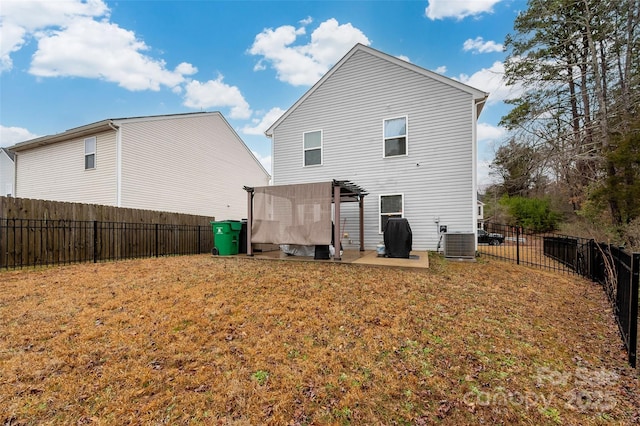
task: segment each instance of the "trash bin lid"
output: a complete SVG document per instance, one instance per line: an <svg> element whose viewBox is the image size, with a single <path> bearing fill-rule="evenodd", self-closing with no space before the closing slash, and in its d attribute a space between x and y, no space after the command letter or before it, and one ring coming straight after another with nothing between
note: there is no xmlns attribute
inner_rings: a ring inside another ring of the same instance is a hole
<svg viewBox="0 0 640 426"><path fill-rule="evenodd" d="M226 233L230 231L230 224L227 222L211 222L214 234L219 234Z"/></svg>
<svg viewBox="0 0 640 426"><path fill-rule="evenodd" d="M240 231L242 228L242 222L240 221L226 221L229 223L231 230Z"/></svg>

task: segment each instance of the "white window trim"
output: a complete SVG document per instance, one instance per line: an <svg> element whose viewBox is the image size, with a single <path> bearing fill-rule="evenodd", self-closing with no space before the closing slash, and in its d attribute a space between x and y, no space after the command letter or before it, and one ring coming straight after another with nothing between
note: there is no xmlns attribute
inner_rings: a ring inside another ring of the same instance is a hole
<svg viewBox="0 0 640 426"><path fill-rule="evenodd" d="M302 163L303 167L318 167L323 165L324 149L324 137L322 128L317 130L303 132L302 143L303 150L302 151ZM320 131L320 147L306 149L304 143L305 139L305 135L311 133L315 133ZM305 164L305 155L306 151L315 150L320 148L320 164L316 164L308 165Z"/></svg>
<svg viewBox="0 0 640 426"><path fill-rule="evenodd" d="M380 194L378 198L378 226L379 234L383 234L382 225L382 214L383 216L381 202L382 197L393 196L401 196L402 200L401 212L400 213L402 218L404 218L405 206L404 207L405 199L404 193L390 193L386 194ZM393 213L396 214L398 213Z"/></svg>
<svg viewBox="0 0 640 426"><path fill-rule="evenodd" d="M401 116L387 118L382 119L382 158L388 158L405 157L409 155L409 124L408 115ZM405 118L406 127L405 140L405 154L401 155L397 155L387 156L385 155L385 151L386 139L384 131L384 125L386 121L400 119Z"/></svg>
<svg viewBox="0 0 640 426"><path fill-rule="evenodd" d="M85 137L83 146L84 150L84 170L95 170L97 167L97 137L93 136L93 137L86 138ZM91 168L87 168L86 165L86 159L88 155L93 155L94 161L93 167ZM86 145L88 140L90 140L93 139L94 141L94 151L92 152L87 153L87 149Z"/></svg>

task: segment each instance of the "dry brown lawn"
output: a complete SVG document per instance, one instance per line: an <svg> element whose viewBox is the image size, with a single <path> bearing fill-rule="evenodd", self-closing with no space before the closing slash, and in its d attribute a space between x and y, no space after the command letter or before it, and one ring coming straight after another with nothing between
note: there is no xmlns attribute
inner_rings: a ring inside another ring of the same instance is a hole
<svg viewBox="0 0 640 426"><path fill-rule="evenodd" d="M473 263L450 263L432 257L432 269L425 272L355 265L220 258L205 255L78 265L0 273L0 425L34 424L272 424L276 425L329 424L632 424L640 419L639 372L628 367L618 331L601 287L584 280L490 260Z"/></svg>

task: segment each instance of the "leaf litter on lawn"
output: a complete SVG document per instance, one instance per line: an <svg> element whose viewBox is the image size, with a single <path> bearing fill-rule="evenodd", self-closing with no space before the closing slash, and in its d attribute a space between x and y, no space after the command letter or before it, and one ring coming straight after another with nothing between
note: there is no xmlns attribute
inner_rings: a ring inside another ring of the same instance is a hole
<svg viewBox="0 0 640 426"><path fill-rule="evenodd" d="M639 419L638 373L626 365L623 347L604 293L597 285L578 278L539 271L498 262L450 263L434 259L433 268L425 272L355 265L190 256L0 272L0 424L121 424L125 423L216 424L630 424Z"/></svg>

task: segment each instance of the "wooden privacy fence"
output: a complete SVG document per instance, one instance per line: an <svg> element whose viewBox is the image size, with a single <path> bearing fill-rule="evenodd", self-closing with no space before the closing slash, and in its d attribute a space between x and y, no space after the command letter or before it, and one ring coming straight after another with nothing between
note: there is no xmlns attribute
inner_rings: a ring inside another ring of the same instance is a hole
<svg viewBox="0 0 640 426"><path fill-rule="evenodd" d="M213 246L213 234L210 226L131 223L88 221L18 219L8 219L0 218L0 268L8 269L25 267L100 261L172 255L196 254L210 252Z"/></svg>
<svg viewBox="0 0 640 426"><path fill-rule="evenodd" d="M0 218L11 219L61 220L133 223L187 225L209 225L215 218L211 217L169 212L135 209L101 205L91 204L73 203L10 197L0 197Z"/></svg>
<svg viewBox="0 0 640 426"><path fill-rule="evenodd" d="M93 262L131 258L204 253L210 252L213 246L213 236L210 223L215 218L184 214L122 208L107 206L14 198L0 197L0 268L6 269L30 266L63 264L79 262Z"/></svg>

